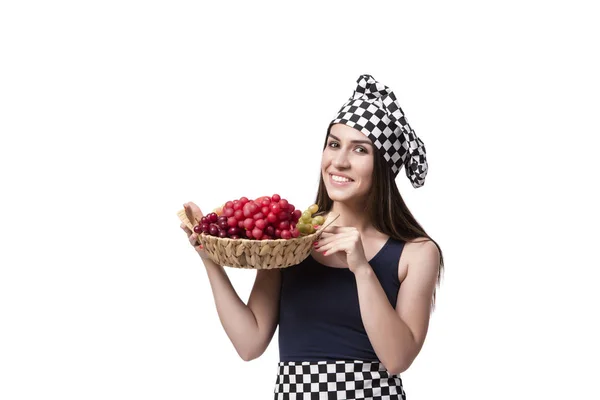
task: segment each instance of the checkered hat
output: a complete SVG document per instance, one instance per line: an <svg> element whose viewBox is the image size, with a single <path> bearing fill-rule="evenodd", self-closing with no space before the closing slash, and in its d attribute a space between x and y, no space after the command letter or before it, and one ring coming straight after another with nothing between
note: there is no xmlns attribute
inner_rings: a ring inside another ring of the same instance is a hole
<svg viewBox="0 0 600 400"><path fill-rule="evenodd" d="M406 120L403 111L399 106L395 94L386 86L378 82L370 75L363 74L358 78L356 88L352 96L340 109L335 119L330 122L327 135L333 123L341 123L356 129L360 131L368 137L378 149L391 169L395 178L404 164L407 176L415 188L423 186L428 169L424 143L417 136Z"/></svg>

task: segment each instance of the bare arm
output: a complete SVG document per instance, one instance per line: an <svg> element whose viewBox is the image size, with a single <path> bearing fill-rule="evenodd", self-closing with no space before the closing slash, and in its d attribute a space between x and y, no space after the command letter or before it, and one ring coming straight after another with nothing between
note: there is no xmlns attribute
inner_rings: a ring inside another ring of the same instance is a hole
<svg viewBox="0 0 600 400"><path fill-rule="evenodd" d="M412 363L422 348L428 328L431 308L430 304L437 277L439 261L439 253L434 243L430 241L420 244L409 264L407 276L402 283L399 292L395 311L389 302L381 285L370 266L359 269L356 273L356 278L361 314L366 331L375 351L382 363L390 373L397 374L405 371Z"/></svg>
<svg viewBox="0 0 600 400"><path fill-rule="evenodd" d="M271 270L257 270L255 281L247 305L242 301L233 287L223 267L208 259L203 259L210 283L220 321L225 331L241 358L247 361L257 358L264 353L273 336L277 325L279 312L280 273L279 269Z"/></svg>
<svg viewBox="0 0 600 400"><path fill-rule="evenodd" d="M247 305L242 301L235 290L223 266L217 264L210 259L204 250L197 242L197 235L181 223L181 228L185 231L191 244L200 256L206 268L218 315L222 325L225 331L241 358L247 361L254 359L263 354L272 338L278 322L279 312L280 272L278 269L272 270L257 270L255 281ZM202 213L199 207L191 202L183 205L190 220L200 221L202 217Z"/></svg>

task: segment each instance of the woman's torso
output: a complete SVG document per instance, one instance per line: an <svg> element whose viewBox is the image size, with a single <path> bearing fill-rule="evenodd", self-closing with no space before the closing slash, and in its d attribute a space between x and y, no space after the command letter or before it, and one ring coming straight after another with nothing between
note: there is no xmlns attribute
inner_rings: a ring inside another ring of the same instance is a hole
<svg viewBox="0 0 600 400"><path fill-rule="evenodd" d="M347 268L336 265L333 257L326 257L314 251L309 257L299 264L282 270L279 327L279 341L280 361L361 360L374 361L378 359L368 338L361 317L355 278L353 273ZM385 237L375 240L363 240L365 253L391 305L395 308L398 292L403 276L403 266L399 262L405 243L389 237Z"/></svg>

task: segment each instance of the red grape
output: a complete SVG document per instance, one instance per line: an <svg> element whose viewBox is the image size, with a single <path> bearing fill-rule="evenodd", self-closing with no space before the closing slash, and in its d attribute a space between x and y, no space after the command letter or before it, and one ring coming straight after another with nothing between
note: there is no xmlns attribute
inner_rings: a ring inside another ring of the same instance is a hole
<svg viewBox="0 0 600 400"><path fill-rule="evenodd" d="M257 204L262 206L262 202L266 200L269 202L271 202L271 198L268 196L262 196L254 200Z"/></svg>
<svg viewBox="0 0 600 400"><path fill-rule="evenodd" d="M201 230L201 225L196 225L193 227L193 231L196 233L201 233L202 229Z"/></svg>
<svg viewBox="0 0 600 400"><path fill-rule="evenodd" d="M264 230L267 224L265 220L263 219L257 219L255 222L255 226L259 229Z"/></svg>
<svg viewBox="0 0 600 400"><path fill-rule="evenodd" d="M252 230L252 234L255 239L259 239L262 237L263 233L263 231L261 229L255 228Z"/></svg>
<svg viewBox="0 0 600 400"><path fill-rule="evenodd" d="M281 236L281 230L277 228L275 230L275 236L276 238L280 238Z"/></svg>
<svg viewBox="0 0 600 400"><path fill-rule="evenodd" d="M282 210L286 210L288 208L288 204L289 204L287 200L286 199L282 199L279 201L279 205Z"/></svg>
<svg viewBox="0 0 600 400"><path fill-rule="evenodd" d="M290 231L293 238L298 238L300 235L300 233L298 229L295 228Z"/></svg>
<svg viewBox="0 0 600 400"><path fill-rule="evenodd" d="M234 213L235 210L233 208L227 207L223 209L223 216L227 217L231 217Z"/></svg>
<svg viewBox="0 0 600 400"><path fill-rule="evenodd" d="M267 215L267 220L271 223L276 223L278 219L276 215L272 212Z"/></svg>
<svg viewBox="0 0 600 400"><path fill-rule="evenodd" d="M279 202L281 198L279 194L275 194L270 197L272 197L272 201L275 202Z"/></svg>
<svg viewBox="0 0 600 400"><path fill-rule="evenodd" d="M279 203L272 203L270 206L271 212L272 212L277 215L281 210Z"/></svg>
<svg viewBox="0 0 600 400"><path fill-rule="evenodd" d="M238 223L238 227L240 228L244 228L244 220L239 220Z"/></svg>
<svg viewBox="0 0 600 400"><path fill-rule="evenodd" d="M293 213L294 210L295 212L295 206L292 204L288 204L288 206L287 211L291 213Z"/></svg>
<svg viewBox="0 0 600 400"><path fill-rule="evenodd" d="M235 219L239 221L240 220L244 219L244 214L242 210L240 209L236 210L235 210L233 215Z"/></svg>
<svg viewBox="0 0 600 400"><path fill-rule="evenodd" d="M200 222L203 223L208 223L210 222L207 217L202 217Z"/></svg>
<svg viewBox="0 0 600 400"><path fill-rule="evenodd" d="M211 223L214 223L218 221L218 217L216 213L209 213L207 217Z"/></svg>
<svg viewBox="0 0 600 400"><path fill-rule="evenodd" d="M249 205L249 209L252 215L253 215L257 212L259 207L254 202L250 202Z"/></svg>
<svg viewBox="0 0 600 400"><path fill-rule="evenodd" d="M290 230L295 228L296 226L296 222L290 222Z"/></svg>
<svg viewBox="0 0 600 400"><path fill-rule="evenodd" d="M242 204L242 206L249 202L249 199L246 197L242 197L241 196L240 201Z"/></svg>
<svg viewBox="0 0 600 400"><path fill-rule="evenodd" d="M254 214L254 216L252 217L254 220L263 219L265 218L264 214L261 212L257 212L259 213Z"/></svg>
<svg viewBox="0 0 600 400"><path fill-rule="evenodd" d="M275 229L272 225L268 225L264 230L266 234L272 237L275 233Z"/></svg>
<svg viewBox="0 0 600 400"><path fill-rule="evenodd" d="M278 218L281 221L289 221L290 217L290 213L287 212L287 211L283 211L279 213Z"/></svg>
<svg viewBox="0 0 600 400"><path fill-rule="evenodd" d="M271 203L269 199L264 199L263 201L262 199L261 205L264 207L268 207Z"/></svg>
<svg viewBox="0 0 600 400"><path fill-rule="evenodd" d="M230 227L227 231L227 233L231 236L239 234L240 230L238 227Z"/></svg>
<svg viewBox="0 0 600 400"><path fill-rule="evenodd" d="M233 203L232 201L228 201L225 203L225 207L228 208L233 208Z"/></svg>
<svg viewBox="0 0 600 400"><path fill-rule="evenodd" d="M292 235L291 234L289 230L282 230L281 233L281 238L286 240L290 239Z"/></svg>
<svg viewBox="0 0 600 400"><path fill-rule="evenodd" d="M227 230L229 228L228 221L220 221L218 224L219 228L224 229L222 230Z"/></svg>
<svg viewBox="0 0 600 400"><path fill-rule="evenodd" d="M219 230L218 236L221 238L227 238L227 232L225 230L221 230L220 232Z"/></svg>
<svg viewBox="0 0 600 400"><path fill-rule="evenodd" d="M284 221L280 221L278 228L283 231L284 230L289 230L290 226L290 225L289 221L285 220Z"/></svg>
<svg viewBox="0 0 600 400"><path fill-rule="evenodd" d="M209 231L210 235L215 236L217 236L219 231L218 227L215 225L211 225L209 229Z"/></svg>
<svg viewBox="0 0 600 400"><path fill-rule="evenodd" d="M246 230L245 232L246 238L251 239L253 238L252 233L250 230Z"/></svg>
<svg viewBox="0 0 600 400"><path fill-rule="evenodd" d="M293 219L297 222L300 218L302 214L302 211L300 210L294 210L293 213Z"/></svg>
<svg viewBox="0 0 600 400"><path fill-rule="evenodd" d="M242 204L242 203L236 200L236 203L234 203L233 208L235 211L240 210L241 210L243 205Z"/></svg>
<svg viewBox="0 0 600 400"><path fill-rule="evenodd" d="M202 232L209 232L210 226L210 224L208 223L202 223L201 228Z"/></svg>
<svg viewBox="0 0 600 400"><path fill-rule="evenodd" d="M261 208L261 212L265 215L267 215L269 212L269 208L268 206L264 206Z"/></svg>
<svg viewBox="0 0 600 400"><path fill-rule="evenodd" d="M241 237L237 235L233 235L229 238L234 239L238 239Z"/></svg>
<svg viewBox="0 0 600 400"><path fill-rule="evenodd" d="M255 223L254 219L250 218L246 218L244 221L244 226L247 230L251 230L254 227Z"/></svg>
<svg viewBox="0 0 600 400"><path fill-rule="evenodd" d="M238 223L237 219L234 217L229 217L227 221L228 226L231 227L237 227Z"/></svg>

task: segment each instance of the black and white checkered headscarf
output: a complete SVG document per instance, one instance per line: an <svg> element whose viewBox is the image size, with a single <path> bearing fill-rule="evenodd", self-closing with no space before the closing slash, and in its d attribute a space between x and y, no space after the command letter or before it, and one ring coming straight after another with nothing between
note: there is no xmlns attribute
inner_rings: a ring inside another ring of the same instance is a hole
<svg viewBox="0 0 600 400"><path fill-rule="evenodd" d="M397 102L395 94L386 86L378 82L370 75L363 74L358 78L356 88L352 96L340 109L335 119L330 123L327 133L333 124L341 123L356 129L360 131L368 137L378 149L391 169L395 179L403 165L405 167L407 176L415 188L423 186L428 169L424 143L417 136L406 120L403 112Z"/></svg>

